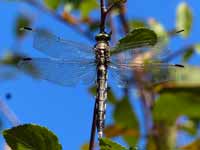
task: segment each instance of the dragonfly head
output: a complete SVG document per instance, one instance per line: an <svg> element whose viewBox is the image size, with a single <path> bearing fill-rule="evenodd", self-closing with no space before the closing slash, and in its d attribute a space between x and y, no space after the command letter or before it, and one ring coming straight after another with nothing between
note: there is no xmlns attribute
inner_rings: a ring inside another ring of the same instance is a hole
<svg viewBox="0 0 200 150"><path fill-rule="evenodd" d="M100 33L96 35L95 39L97 42L100 41L106 41L106 42L110 40L110 35L106 33Z"/></svg>

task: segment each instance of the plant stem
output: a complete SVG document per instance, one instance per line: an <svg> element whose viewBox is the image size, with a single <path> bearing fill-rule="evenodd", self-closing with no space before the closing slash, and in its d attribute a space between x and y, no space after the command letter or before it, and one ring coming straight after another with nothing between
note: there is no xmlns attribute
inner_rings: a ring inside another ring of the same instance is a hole
<svg viewBox="0 0 200 150"><path fill-rule="evenodd" d="M106 9L104 0L100 0L100 4L101 14L100 29L100 33L104 33L105 31L105 27L106 13Z"/></svg>
<svg viewBox="0 0 200 150"><path fill-rule="evenodd" d="M91 132L90 139L89 150L93 150L94 148L95 135L96 131L96 119L97 121L96 114L96 107L97 103L95 99L95 101L93 113L93 118Z"/></svg>
<svg viewBox="0 0 200 150"><path fill-rule="evenodd" d="M106 14L108 14L116 5L116 3L112 3L107 9Z"/></svg>
<svg viewBox="0 0 200 150"><path fill-rule="evenodd" d="M128 22L125 15L126 11L126 9L123 4L121 7L120 5L119 12L119 17L122 25L125 33L128 33L129 31L129 27Z"/></svg>
<svg viewBox="0 0 200 150"><path fill-rule="evenodd" d="M111 38L111 42L113 45L117 43L116 34L116 29L115 25L113 21L112 15L109 15L109 22L112 33Z"/></svg>

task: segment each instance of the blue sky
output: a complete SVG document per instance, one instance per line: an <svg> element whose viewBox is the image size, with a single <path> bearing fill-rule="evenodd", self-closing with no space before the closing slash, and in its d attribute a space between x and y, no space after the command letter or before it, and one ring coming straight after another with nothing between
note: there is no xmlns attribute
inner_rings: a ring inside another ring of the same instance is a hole
<svg viewBox="0 0 200 150"><path fill-rule="evenodd" d="M92 115L94 99L94 97L89 94L87 87L78 84L75 88L63 87L44 81L35 80L26 75L20 74L16 80L6 81L1 83L0 95L3 100L6 92L12 93L12 100L6 101L9 106L17 115L22 123L35 123L47 127L55 133L58 137L63 146L63 150L73 150L80 149L81 145L89 140ZM4 53L5 51L13 46L15 39L13 32L13 28L15 23L15 19L18 13L29 13L33 18L35 27L42 27L50 29L53 32L67 39L84 42L89 44L93 44L73 30L49 16L22 3L17 2L11 3L12 2L0 1L0 16L1 20L0 37L0 54ZM178 0L155 0L151 1L147 0L128 0L127 7L128 5L128 18L141 18L146 19L150 17L154 17L168 29L173 29L175 26L175 13L177 5L182 1ZM188 40L178 39L173 40L177 43L171 45L172 48L177 49L193 42L198 42L198 37L200 22L199 24L200 16L196 15L200 13L199 5L198 1L188 0L187 2L195 13L194 14L194 22L192 32ZM20 51L30 56L35 57L44 56L32 48L31 34L25 40L21 41L22 46L20 47ZM11 127L11 125L4 116L5 126L7 127ZM111 122L111 118L107 113L107 122ZM192 64L197 59L193 59Z"/></svg>

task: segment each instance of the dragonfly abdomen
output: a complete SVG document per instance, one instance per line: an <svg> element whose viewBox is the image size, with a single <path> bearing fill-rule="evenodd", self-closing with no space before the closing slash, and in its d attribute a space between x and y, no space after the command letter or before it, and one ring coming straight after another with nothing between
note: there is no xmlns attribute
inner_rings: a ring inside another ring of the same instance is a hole
<svg viewBox="0 0 200 150"><path fill-rule="evenodd" d="M95 47L96 58L97 70L97 86L96 109L97 125L98 137L102 139L104 126L105 119L107 94L107 67L109 60L109 46L108 42L109 38L110 38L108 34L103 33L96 36L97 45L96 43Z"/></svg>
<svg viewBox="0 0 200 150"><path fill-rule="evenodd" d="M103 135L104 124L105 116L106 105L107 95L107 69L106 65L100 64L102 65L97 66L97 95L96 99L97 103L97 109L96 107L97 113L97 125L98 135L100 139Z"/></svg>

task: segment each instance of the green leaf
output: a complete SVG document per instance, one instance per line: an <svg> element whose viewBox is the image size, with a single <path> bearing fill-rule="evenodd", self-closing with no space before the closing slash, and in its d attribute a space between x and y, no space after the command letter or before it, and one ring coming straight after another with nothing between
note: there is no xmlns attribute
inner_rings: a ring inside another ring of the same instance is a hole
<svg viewBox="0 0 200 150"><path fill-rule="evenodd" d="M23 125L22 125L6 130L3 131L3 135L8 145L14 150L61 150L62 148L58 141L57 137L50 131L47 128L36 125L30 124L25 124Z"/></svg>
<svg viewBox="0 0 200 150"><path fill-rule="evenodd" d="M200 101L199 96L200 98L200 94L199 92L200 88L194 87L179 87L175 88L166 88L162 90L161 94L157 100L156 101L153 111L153 116L155 121L163 121L166 123L173 124L179 116L185 115L189 117L190 118L196 118L200 119L200 113L199 109L200 105Z"/></svg>
<svg viewBox="0 0 200 150"><path fill-rule="evenodd" d="M183 54L182 61L185 62L186 62L193 56L194 52L194 48L192 47L188 47L188 49L184 51L186 52Z"/></svg>
<svg viewBox="0 0 200 150"><path fill-rule="evenodd" d="M117 98L115 96L113 91L111 90L113 89L109 89L107 94L108 98L108 102L111 104L116 104L117 102Z"/></svg>
<svg viewBox="0 0 200 150"><path fill-rule="evenodd" d="M25 31L24 30L20 30L20 28L30 26L31 23L30 18L26 17L28 16L23 15L19 15L16 20L15 31L15 33L17 37L23 37L25 35Z"/></svg>
<svg viewBox="0 0 200 150"><path fill-rule="evenodd" d="M115 5L119 5L127 2L127 0L108 0L108 2L109 6L113 4ZM117 8L116 6L115 8Z"/></svg>
<svg viewBox="0 0 200 150"><path fill-rule="evenodd" d="M97 8L98 8L98 4L96 0L86 0L80 4L80 8L81 14L83 18L87 17L91 11Z"/></svg>
<svg viewBox="0 0 200 150"><path fill-rule="evenodd" d="M199 88L200 86L200 80L199 76L200 72L200 68L198 67L191 66L187 65L184 65L184 67L172 69L169 70L169 73L166 72L166 77L170 79L167 83L160 84L156 86L155 87L155 91L161 91L166 88L168 89L169 87L174 88L180 87L180 88L184 87L185 88L190 88L194 87Z"/></svg>
<svg viewBox="0 0 200 150"><path fill-rule="evenodd" d="M126 150L126 148L117 143L114 142L106 138L101 138L99 141L100 146L100 150Z"/></svg>
<svg viewBox="0 0 200 150"><path fill-rule="evenodd" d="M126 0L111 0L112 3L117 3L121 4L122 3L126 3L128 1Z"/></svg>
<svg viewBox="0 0 200 150"><path fill-rule="evenodd" d="M188 3L183 2L179 4L177 10L176 26L177 30L182 30L183 28L184 32L180 33L183 37L187 37L189 35L190 31L191 31L193 18L192 13L188 5L186 4Z"/></svg>
<svg viewBox="0 0 200 150"><path fill-rule="evenodd" d="M159 122L154 123L155 127L156 126L155 132L156 130L156 137L155 134L149 134L148 138L148 142L146 146L146 150L178 150L174 147L176 147L176 145L177 129L176 124L172 124L172 125L167 124L163 121Z"/></svg>
<svg viewBox="0 0 200 150"><path fill-rule="evenodd" d="M172 70L171 75L177 78L175 79L177 80L174 80L176 84L176 85L186 87L200 87L200 80L199 76L200 72L200 68L198 67L191 66L187 65L184 66L186 67L178 69L178 68L173 72Z"/></svg>
<svg viewBox="0 0 200 150"><path fill-rule="evenodd" d="M89 149L89 145L90 144L86 143L85 144L81 146L81 150L88 150Z"/></svg>
<svg viewBox="0 0 200 150"><path fill-rule="evenodd" d="M62 3L67 4L71 4L78 7L80 4L81 2L82 4L82 0L61 0Z"/></svg>
<svg viewBox="0 0 200 150"><path fill-rule="evenodd" d="M158 42L164 46L169 42L169 38L168 34L165 29L164 26L155 20L154 19L150 19L149 24L149 25L153 31L157 34L159 41Z"/></svg>
<svg viewBox="0 0 200 150"><path fill-rule="evenodd" d="M131 29L143 28L147 25L146 24L144 21L140 20L131 20L129 23L129 25Z"/></svg>
<svg viewBox="0 0 200 150"><path fill-rule="evenodd" d="M137 129L133 128L127 128L122 126L118 124L113 124L115 125L110 125L105 128L104 130L105 136L111 138L119 136L128 136L137 137L138 139L139 135L139 130L136 128Z"/></svg>
<svg viewBox="0 0 200 150"><path fill-rule="evenodd" d="M181 130L182 130L190 134L190 135L194 135L193 136L197 134L198 124L197 125L194 121L190 120L187 120L187 121L183 123L178 126L180 131Z"/></svg>
<svg viewBox="0 0 200 150"><path fill-rule="evenodd" d="M200 53L200 44L196 44L195 43L194 48L199 55Z"/></svg>
<svg viewBox="0 0 200 150"><path fill-rule="evenodd" d="M198 139L194 141L187 145L180 147L181 150L199 150L200 146L200 139Z"/></svg>
<svg viewBox="0 0 200 150"><path fill-rule="evenodd" d="M136 29L126 35L126 36L119 40L118 44L112 49L111 50L111 54L113 54L128 50L141 47L153 46L154 45L157 43L157 36L155 32L149 29L145 28L138 28L140 29Z"/></svg>
<svg viewBox="0 0 200 150"><path fill-rule="evenodd" d="M157 147L156 142L153 136L150 134L148 137L146 146L146 150L158 150Z"/></svg>
<svg viewBox="0 0 200 150"><path fill-rule="evenodd" d="M17 63L24 57L22 55L11 52L7 52L0 61L0 64L7 65L15 66L16 68Z"/></svg>
<svg viewBox="0 0 200 150"><path fill-rule="evenodd" d="M157 40L157 36L155 32L149 29L145 28L138 28L140 29L136 29L129 33L123 38L119 40L119 44L123 44L130 43L134 42L134 43L136 42L152 45L156 44Z"/></svg>
<svg viewBox="0 0 200 150"><path fill-rule="evenodd" d="M64 10L67 12L71 12L73 10L78 10L80 6L80 4L83 2L80 0L62 0L62 1L64 4Z"/></svg>
<svg viewBox="0 0 200 150"><path fill-rule="evenodd" d="M93 95L95 96L96 94L96 86L92 86L94 87L89 88L89 92Z"/></svg>
<svg viewBox="0 0 200 150"><path fill-rule="evenodd" d="M136 130L139 130L139 126L138 121L136 117L134 112L133 111L131 104L128 99L128 97L125 97L117 103L114 110L113 117L117 125L119 125L123 128ZM136 143L138 139L138 136L129 135L125 135L124 137L123 135L124 140L131 146L135 146Z"/></svg>
<svg viewBox="0 0 200 150"><path fill-rule="evenodd" d="M116 123L120 125L132 128L132 127L137 128L139 127L137 118L136 117L134 112L133 111L131 104L128 99L128 97L124 97L124 98L116 103L113 116Z"/></svg>
<svg viewBox="0 0 200 150"><path fill-rule="evenodd" d="M56 10L58 7L60 3L60 0L44 0L44 2L49 9Z"/></svg>
<svg viewBox="0 0 200 150"><path fill-rule="evenodd" d="M2 65L11 67L18 68L19 71L20 69L24 72L30 75L35 78L39 78L38 77L40 73L37 67L34 63L28 63L22 68L19 67L19 65L24 58L28 58L27 57L16 53L8 52L7 52L0 61L0 65ZM12 75L8 72L8 75L10 75L10 76ZM5 71L6 74L5 75L7 74Z"/></svg>

